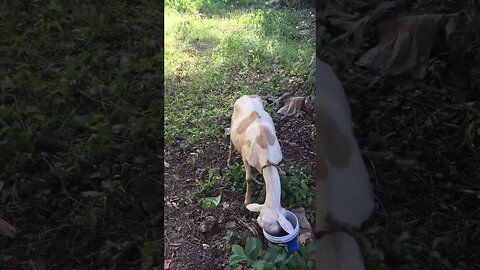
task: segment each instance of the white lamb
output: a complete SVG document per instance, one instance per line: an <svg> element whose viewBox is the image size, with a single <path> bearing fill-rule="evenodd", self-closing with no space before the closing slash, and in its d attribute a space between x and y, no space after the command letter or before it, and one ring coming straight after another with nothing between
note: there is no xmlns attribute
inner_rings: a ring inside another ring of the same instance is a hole
<svg viewBox="0 0 480 270"><path fill-rule="evenodd" d="M253 212L260 212L257 222L265 231L272 235L278 235L282 229L289 233L293 233L294 229L290 223L285 217L285 210L281 205L281 186L279 173L275 165L279 163L282 159L282 154L280 145L276 136L274 124L270 116L264 109L261 98L255 95L251 96L245 94L234 103L234 111L232 116L228 165L231 165L232 161L231 156L234 147L241 154L245 168L247 185L244 204L246 205L247 209ZM253 180L252 167L256 168L260 174L262 174L265 181L266 198L264 204L251 203L251 197Z"/></svg>

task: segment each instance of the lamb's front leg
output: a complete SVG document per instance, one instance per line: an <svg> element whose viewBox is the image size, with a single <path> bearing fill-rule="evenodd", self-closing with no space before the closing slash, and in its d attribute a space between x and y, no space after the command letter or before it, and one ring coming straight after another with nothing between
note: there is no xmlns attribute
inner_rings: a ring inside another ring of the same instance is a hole
<svg viewBox="0 0 480 270"><path fill-rule="evenodd" d="M253 181L252 168L248 163L245 158L243 158L243 162L245 167L246 177L246 191L244 204L247 205L251 203L251 198Z"/></svg>

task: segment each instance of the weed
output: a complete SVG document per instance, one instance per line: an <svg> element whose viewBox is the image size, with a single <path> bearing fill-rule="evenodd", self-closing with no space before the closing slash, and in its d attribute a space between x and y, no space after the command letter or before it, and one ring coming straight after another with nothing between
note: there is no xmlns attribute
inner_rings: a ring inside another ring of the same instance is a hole
<svg viewBox="0 0 480 270"><path fill-rule="evenodd" d="M140 248L141 258L142 262L141 266L141 270L151 269L153 262L153 257L157 249L155 242L146 242L143 247Z"/></svg>
<svg viewBox="0 0 480 270"><path fill-rule="evenodd" d="M313 192L311 187L312 183L309 177L303 173L297 170L291 169L281 176L282 190L282 205L284 205L288 208L295 207L302 207L309 208L313 206Z"/></svg>
<svg viewBox="0 0 480 270"><path fill-rule="evenodd" d="M210 168L208 171L208 178L204 181L199 182L194 191L193 191L181 198L184 200L186 200L191 207L196 207L198 203L198 197L207 195L220 183L223 178L219 169L217 168ZM202 200L202 207L210 209L214 206L217 201L216 197L211 197L205 203L205 200ZM220 197L218 197L218 201L217 206L220 201Z"/></svg>
<svg viewBox="0 0 480 270"><path fill-rule="evenodd" d="M165 8L168 10L176 11L178 12L195 14L199 11L197 11L198 7L198 3L197 1L187 0L166 0L165 3Z"/></svg>
<svg viewBox="0 0 480 270"><path fill-rule="evenodd" d="M263 250L262 244L258 239L252 238L248 238L246 241L245 248L237 244L232 245L232 255L230 259L230 266L235 267L240 264L243 263L255 269L272 269L270 270L279 269L315 269L315 245L314 240L305 246L301 246L297 253L291 255L287 252L285 247L277 246L273 246Z"/></svg>
<svg viewBox="0 0 480 270"><path fill-rule="evenodd" d="M233 163L227 170L226 173L226 177L227 181L232 182L233 182L232 189L234 191L241 191L245 189L246 188L245 173L243 166L237 163Z"/></svg>
<svg viewBox="0 0 480 270"><path fill-rule="evenodd" d="M208 197L203 199L202 202L202 208L207 210L212 209L218 206L221 200L221 195L214 197Z"/></svg>
<svg viewBox="0 0 480 270"><path fill-rule="evenodd" d="M467 126L465 132L465 137L466 141L470 147L474 148L478 146L478 142L480 138L480 113L474 113L476 114L471 114L468 118L467 122Z"/></svg>
<svg viewBox="0 0 480 270"><path fill-rule="evenodd" d="M312 183L309 177L298 169L289 168L284 175L281 175L282 193L282 205L288 206L288 208L293 207L311 207L313 203L313 193L311 187ZM227 169L225 175L226 180L233 183L233 190L244 191L246 187L245 178L245 172L242 165L235 163ZM253 198L255 200L259 200L259 189L257 189ZM263 177L259 174L255 174L260 178Z"/></svg>

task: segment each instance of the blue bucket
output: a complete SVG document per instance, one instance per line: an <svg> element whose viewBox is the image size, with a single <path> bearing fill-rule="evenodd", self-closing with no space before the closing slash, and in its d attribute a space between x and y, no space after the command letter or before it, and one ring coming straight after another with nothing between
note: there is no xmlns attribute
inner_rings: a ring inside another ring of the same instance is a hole
<svg viewBox="0 0 480 270"><path fill-rule="evenodd" d="M288 252L291 254L295 253L299 248L298 238L299 234L299 223L297 218L294 213L291 212L287 210L285 212L285 218L291 223L293 228L294 228L294 233L283 236L274 236L263 230L263 233L265 237L269 242L270 243L282 246L287 246Z"/></svg>

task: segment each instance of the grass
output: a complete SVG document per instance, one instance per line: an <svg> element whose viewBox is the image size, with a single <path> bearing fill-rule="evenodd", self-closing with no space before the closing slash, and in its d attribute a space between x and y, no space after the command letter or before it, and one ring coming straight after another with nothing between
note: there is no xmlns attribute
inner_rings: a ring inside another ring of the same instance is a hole
<svg viewBox="0 0 480 270"><path fill-rule="evenodd" d="M470 147L474 148L478 147L478 142L480 139L480 115L479 111L474 113L470 113L468 117L467 124L465 131L465 139L466 141Z"/></svg>
<svg viewBox="0 0 480 270"><path fill-rule="evenodd" d="M141 226L130 232L132 237L115 236L115 230L108 229L112 222L118 222L119 213L128 214L132 209L127 172L119 167L142 171L151 164L158 163L157 155L163 148L163 94L160 83L162 77L163 53L161 33L163 19L161 2L149 1L126 2L122 1L97 2L41 0L32 2L2 1L0 12L1 37L0 54L0 138L1 181L6 183L1 193L3 206L0 215L7 216L21 230L26 239L37 239L27 243L23 240L2 244L2 255L13 257L7 261L0 261L0 265L21 267L29 264L24 253L31 249L47 254L49 264L62 268L75 268L79 265L87 264L102 251L106 239L105 230L109 231L112 243L131 243L140 250L145 241L134 240L135 236L156 242L161 249L161 236L154 232L156 223L150 220L154 227ZM55 221L46 222L47 214L31 215L27 214L38 209L57 214ZM43 234L59 237L49 244L35 236ZM154 264L160 264L160 256L143 255ZM32 183L45 181L46 185L35 187ZM70 246L70 241L77 242L76 247ZM97 237L87 237L96 231ZM155 178L163 173L157 170ZM131 266L137 264L133 257ZM22 190L31 190L20 194Z"/></svg>
<svg viewBox="0 0 480 270"><path fill-rule="evenodd" d="M315 50L314 38L306 38L298 34L297 27L308 24L314 17L312 10L297 12L286 10L274 10L270 11L233 9L228 16L204 16L188 13L181 13L167 9L165 23L165 89L166 93L165 112L165 141L167 146L180 142L184 148L188 148L202 141L222 137L230 116L234 101L242 94L251 94L280 93L286 90L285 81L293 77L307 78L309 70L307 66ZM262 74L262 83L255 79L255 74Z"/></svg>

